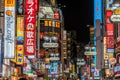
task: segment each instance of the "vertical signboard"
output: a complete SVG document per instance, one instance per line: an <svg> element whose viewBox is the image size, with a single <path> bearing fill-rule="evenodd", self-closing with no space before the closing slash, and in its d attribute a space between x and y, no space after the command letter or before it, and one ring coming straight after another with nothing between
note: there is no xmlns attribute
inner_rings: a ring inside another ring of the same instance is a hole
<svg viewBox="0 0 120 80"><path fill-rule="evenodd" d="M107 41L106 39L107 46L107 49L113 49L114 47L114 37L106 37Z"/></svg>
<svg viewBox="0 0 120 80"><path fill-rule="evenodd" d="M112 23L108 23L107 25L106 23L106 28L107 36L106 40L107 44L107 52L111 53L112 52L113 54L114 50L114 24Z"/></svg>
<svg viewBox="0 0 120 80"><path fill-rule="evenodd" d="M62 46L63 44L62 48L63 50L62 49L63 53L64 54L62 54L64 58L67 58L67 31L65 29L63 32L63 41Z"/></svg>
<svg viewBox="0 0 120 80"><path fill-rule="evenodd" d="M35 8L35 0L26 0L26 25L25 30L26 28L25 39L26 39L25 42L26 43L25 46L25 53L27 56L30 55L35 55L35 51L36 43L35 39L36 25L36 21Z"/></svg>
<svg viewBox="0 0 120 80"><path fill-rule="evenodd" d="M95 47L97 42L96 39L96 28L97 24L96 20L100 20L100 24L102 21L102 1L104 0L94 0L94 45ZM95 57L94 55L94 63L96 67L97 63L96 60L97 62L96 57L96 56L100 56L99 55L98 53ZM101 30L101 25L99 26L100 28ZM100 49L101 49L101 48L100 47ZM101 54L101 53L100 52L100 54Z"/></svg>
<svg viewBox="0 0 120 80"><path fill-rule="evenodd" d="M23 39L24 37L24 17L17 17L17 39L18 41L23 40L25 39Z"/></svg>
<svg viewBox="0 0 120 80"><path fill-rule="evenodd" d="M0 77L2 74L2 69L3 59L2 46L2 34L0 34Z"/></svg>
<svg viewBox="0 0 120 80"><path fill-rule="evenodd" d="M35 11L38 12L39 10L39 6L40 0L35 0Z"/></svg>
<svg viewBox="0 0 120 80"><path fill-rule="evenodd" d="M5 0L5 17L4 21L5 19L4 32L4 58L14 58L15 54L14 52L15 48L14 44L15 46L15 1L17 0Z"/></svg>
<svg viewBox="0 0 120 80"><path fill-rule="evenodd" d="M17 45L17 49L16 54L17 52L16 59L17 57L16 62L17 65L22 65L23 63L23 59L24 59L23 55L24 49L23 45Z"/></svg>
<svg viewBox="0 0 120 80"><path fill-rule="evenodd" d="M94 27L92 26L90 26L90 43L93 44L94 44Z"/></svg>
<svg viewBox="0 0 120 80"><path fill-rule="evenodd" d="M16 12L17 10L17 15L23 15L24 13L24 0L16 0L17 2L15 3L17 3L16 7L17 5Z"/></svg>
<svg viewBox="0 0 120 80"><path fill-rule="evenodd" d="M96 19L100 19L101 22L102 18L102 0L94 0L94 20L96 23Z"/></svg>
<svg viewBox="0 0 120 80"><path fill-rule="evenodd" d="M113 36L114 26L114 24L113 23L109 23L107 24L106 25L106 31L107 29L106 33L107 31L107 36Z"/></svg>

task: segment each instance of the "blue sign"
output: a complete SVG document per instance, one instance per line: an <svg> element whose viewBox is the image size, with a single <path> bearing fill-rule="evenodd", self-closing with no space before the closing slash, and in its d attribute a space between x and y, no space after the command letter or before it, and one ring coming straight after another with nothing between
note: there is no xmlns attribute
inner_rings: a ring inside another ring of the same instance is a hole
<svg viewBox="0 0 120 80"><path fill-rule="evenodd" d="M120 71L120 66L116 66L115 65L114 70L115 73Z"/></svg>
<svg viewBox="0 0 120 80"><path fill-rule="evenodd" d="M50 67L50 74L57 74L58 72L58 62L53 62Z"/></svg>
<svg viewBox="0 0 120 80"><path fill-rule="evenodd" d="M114 49L107 49L107 53L114 53Z"/></svg>
<svg viewBox="0 0 120 80"><path fill-rule="evenodd" d="M102 1L104 0L94 0L94 20L95 22L97 18L98 19L102 20Z"/></svg>
<svg viewBox="0 0 120 80"><path fill-rule="evenodd" d="M23 40L23 36L18 36L17 38L18 42L19 40Z"/></svg>

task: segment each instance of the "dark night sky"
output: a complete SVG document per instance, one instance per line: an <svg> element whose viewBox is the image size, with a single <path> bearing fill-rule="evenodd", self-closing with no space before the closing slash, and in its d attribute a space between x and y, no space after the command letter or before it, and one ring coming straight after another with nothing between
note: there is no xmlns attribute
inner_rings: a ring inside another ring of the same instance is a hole
<svg viewBox="0 0 120 80"><path fill-rule="evenodd" d="M93 0L58 0L56 1L62 5L66 5L66 7L62 8L60 9L62 9L65 22L65 29L68 30L76 30L77 32L77 40L83 43L88 43L89 41L89 32L87 27L85 26L89 24L89 25L93 25Z"/></svg>

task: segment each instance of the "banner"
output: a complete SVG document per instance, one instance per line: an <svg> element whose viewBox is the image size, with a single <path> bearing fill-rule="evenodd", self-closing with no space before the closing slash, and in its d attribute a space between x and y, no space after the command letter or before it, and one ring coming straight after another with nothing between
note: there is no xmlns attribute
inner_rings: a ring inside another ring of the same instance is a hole
<svg viewBox="0 0 120 80"><path fill-rule="evenodd" d="M4 33L4 58L14 58L15 56L14 49L15 51L15 0L5 0L5 17L4 21L5 19Z"/></svg>
<svg viewBox="0 0 120 80"><path fill-rule="evenodd" d="M35 55L36 49L35 51L36 45L36 40L35 42L36 34L35 36L36 30L36 17L35 4L35 0L26 0L26 10L25 8L26 12L25 10L26 14L26 25L25 30L26 28L25 39L25 44L26 42L25 47L25 53L27 56L30 55Z"/></svg>

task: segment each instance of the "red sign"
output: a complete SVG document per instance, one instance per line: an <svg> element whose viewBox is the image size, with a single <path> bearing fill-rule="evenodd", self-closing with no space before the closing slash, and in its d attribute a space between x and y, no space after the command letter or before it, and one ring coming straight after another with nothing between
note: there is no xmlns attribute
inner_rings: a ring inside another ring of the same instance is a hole
<svg viewBox="0 0 120 80"><path fill-rule="evenodd" d="M39 8L39 1L37 0L35 0L35 11L38 12Z"/></svg>
<svg viewBox="0 0 120 80"><path fill-rule="evenodd" d="M113 49L114 47L114 37L107 37L106 44L107 42L107 48L109 49Z"/></svg>
<svg viewBox="0 0 120 80"><path fill-rule="evenodd" d="M114 32L113 34L114 26L114 24L113 23L109 23L107 24L106 25L106 31L107 29L106 33L107 31L107 36L113 36Z"/></svg>
<svg viewBox="0 0 120 80"><path fill-rule="evenodd" d="M25 48L25 54L28 55L35 55L35 49L36 43L35 39L36 25L35 26L36 22L36 15L35 11L36 13L35 8L35 0L26 0L26 28L25 26L26 30L26 34L25 35L26 39L25 43L26 42L25 46L26 50Z"/></svg>
<svg viewBox="0 0 120 80"><path fill-rule="evenodd" d="M106 17L109 18L113 15L113 12L111 10L107 10L106 13Z"/></svg>
<svg viewBox="0 0 120 80"><path fill-rule="evenodd" d="M59 20L60 18L60 16L58 12L54 12L54 19Z"/></svg>

